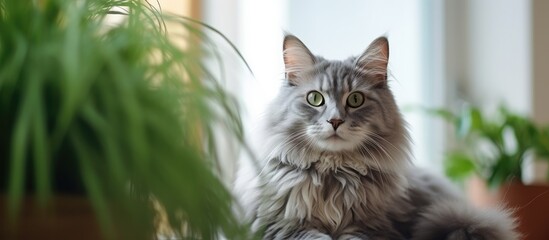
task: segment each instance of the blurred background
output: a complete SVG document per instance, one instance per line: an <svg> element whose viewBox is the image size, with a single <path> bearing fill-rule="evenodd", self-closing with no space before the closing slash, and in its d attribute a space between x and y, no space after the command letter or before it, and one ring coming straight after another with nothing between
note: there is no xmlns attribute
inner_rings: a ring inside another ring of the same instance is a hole
<svg viewBox="0 0 549 240"><path fill-rule="evenodd" d="M162 0L163 10L194 17L218 29L237 46L253 71L253 77L228 48L219 50L226 54L224 64L225 83L241 100L244 106L244 117L247 131L253 131L254 121L260 118L266 105L276 94L283 78L282 41L285 31L298 36L312 52L330 59L341 59L361 53L373 39L381 35L387 36L390 42L391 54L389 64L391 75L390 85L408 122L414 143L415 164L442 172L445 151L454 144L451 130L442 121L417 110L418 106L455 110L467 105L478 106L489 115L503 104L513 111L532 118L535 123L549 123L549 112L544 103L549 101L549 95L544 92L549 89L549 69L545 65L549 57L549 32L543 24L549 20L543 13L549 10L549 4L542 1L487 0L479 1L468 1L390 0L386 1L362 0L331 1L327 0L303 0L299 1L279 0L258 1L248 0L189 0L185 1ZM534 168L530 166L527 176L534 177L533 169L545 169L544 166ZM543 179L545 172L538 173ZM229 164L226 169L234 169Z"/></svg>

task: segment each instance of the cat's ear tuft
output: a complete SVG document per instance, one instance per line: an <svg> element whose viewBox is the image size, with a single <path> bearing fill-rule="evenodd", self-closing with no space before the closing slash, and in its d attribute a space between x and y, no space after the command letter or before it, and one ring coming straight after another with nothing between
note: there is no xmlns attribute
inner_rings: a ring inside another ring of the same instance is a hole
<svg viewBox="0 0 549 240"><path fill-rule="evenodd" d="M389 54L389 45L388 41L386 37L379 37L371 43L367 49L357 60L356 64L357 70L361 72L363 76L378 82L379 83L386 83L387 77L387 69Z"/></svg>
<svg viewBox="0 0 549 240"><path fill-rule="evenodd" d="M313 67L315 63L315 57L300 39L292 35L286 35L283 42L283 52L285 68L286 77L291 85L297 85L300 75L304 71Z"/></svg>

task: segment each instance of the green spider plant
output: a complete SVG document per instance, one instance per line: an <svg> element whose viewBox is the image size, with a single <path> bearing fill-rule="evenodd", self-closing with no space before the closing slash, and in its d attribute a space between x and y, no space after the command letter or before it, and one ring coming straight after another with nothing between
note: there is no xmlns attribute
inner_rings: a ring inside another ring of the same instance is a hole
<svg viewBox="0 0 549 240"><path fill-rule="evenodd" d="M22 200L31 195L45 207L55 194L73 194L85 196L93 207L104 235L108 238L152 238L154 225L151 198L165 208L175 237L213 239L221 232L230 239L241 238L246 234L246 228L240 225L231 210L232 197L214 170L221 157L215 154L214 126L221 123L238 141L242 141L242 130L238 108L234 99L222 89L207 67L202 64L201 57L216 51L196 42L209 41L201 31L204 26L188 19L163 16L148 4L138 0L56 0L28 1L0 0L0 197L6 197L9 213L7 217L16 223L20 215ZM165 21L175 22L188 31L187 42L189 46L183 49L173 44L165 28ZM121 8L125 18L122 24L105 28L103 20L116 6Z"/></svg>
<svg viewBox="0 0 549 240"><path fill-rule="evenodd" d="M549 160L549 126L540 126L536 124L529 118L510 111L504 107L500 107L496 116L488 116L476 107L470 106L465 108L459 113L455 114L444 109L428 110L433 114L447 120L455 129L457 147L448 153L444 165L447 176L456 180L462 180L473 174L481 178L491 187L496 187L508 181L522 182L523 164L526 158L531 157L542 160Z"/></svg>

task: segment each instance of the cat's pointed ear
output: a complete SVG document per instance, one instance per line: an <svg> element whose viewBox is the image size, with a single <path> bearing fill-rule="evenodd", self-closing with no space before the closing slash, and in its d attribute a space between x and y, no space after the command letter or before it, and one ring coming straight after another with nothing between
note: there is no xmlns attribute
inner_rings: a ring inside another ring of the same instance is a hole
<svg viewBox="0 0 549 240"><path fill-rule="evenodd" d="M379 83L385 83L387 79L387 69L389 54L389 46L388 41L386 37L379 37L371 43L365 52L357 59L356 66L358 71L362 73L362 75L367 77Z"/></svg>
<svg viewBox="0 0 549 240"><path fill-rule="evenodd" d="M313 67L315 63L315 57L300 39L292 35L286 35L283 42L283 52L285 68L286 78L290 83L292 85L297 85L299 78L299 74L305 70L309 69Z"/></svg>

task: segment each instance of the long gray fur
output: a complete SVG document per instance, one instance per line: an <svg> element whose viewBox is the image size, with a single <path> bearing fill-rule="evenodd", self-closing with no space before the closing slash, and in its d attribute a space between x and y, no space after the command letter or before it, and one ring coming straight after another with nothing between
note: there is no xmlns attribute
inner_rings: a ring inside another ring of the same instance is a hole
<svg viewBox="0 0 549 240"><path fill-rule="evenodd" d="M300 40L289 34L284 41L284 56L287 78L278 96L267 110L268 118L262 127L261 160L258 168L251 163L243 162L238 173L235 192L245 210L245 217L252 222L255 230L264 232L264 239L485 239L510 240L519 238L515 230L515 221L505 209L475 209L460 196L445 179L427 173L411 165L410 142L406 127L387 83L388 40L383 37L376 39L361 56L339 61L330 61L313 55ZM365 99L364 104L356 109L346 105L346 99L349 93L360 91ZM312 90L319 91L326 98L323 106L315 107L307 103L306 96ZM326 121L335 118L345 120L336 130ZM339 137L331 137L336 131Z"/></svg>

